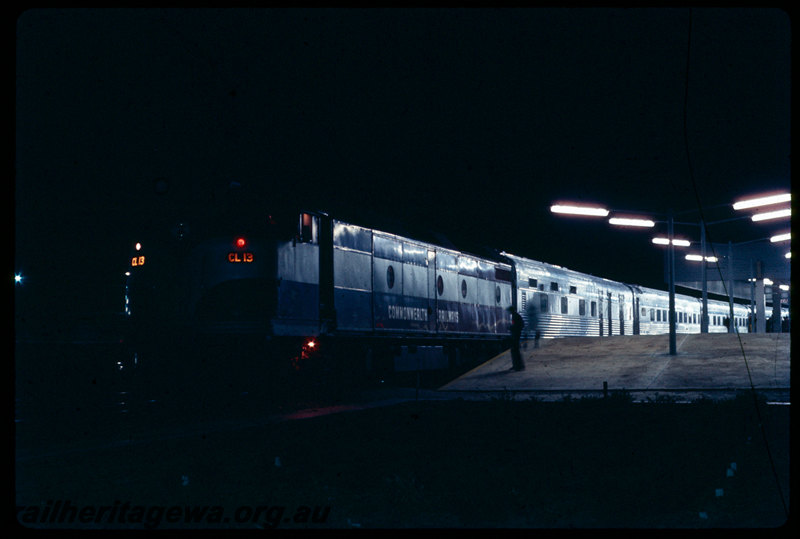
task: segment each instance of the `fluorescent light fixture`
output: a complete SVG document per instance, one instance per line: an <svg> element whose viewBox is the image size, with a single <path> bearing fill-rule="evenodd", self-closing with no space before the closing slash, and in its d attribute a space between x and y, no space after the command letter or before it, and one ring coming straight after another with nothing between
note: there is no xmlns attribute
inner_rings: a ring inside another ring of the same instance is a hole
<svg viewBox="0 0 800 539"><path fill-rule="evenodd" d="M646 227L654 227L655 223L651 220L642 219L624 218L609 218L609 224L621 226Z"/></svg>
<svg viewBox="0 0 800 539"><path fill-rule="evenodd" d="M770 241L774 243L776 242L789 241L791 238L791 233L784 233L786 234L782 234L774 236L770 238Z"/></svg>
<svg viewBox="0 0 800 539"><path fill-rule="evenodd" d="M787 202L791 201L791 194L778 194L780 195L775 195L740 201L733 204L733 209L738 210L751 208L761 206Z"/></svg>
<svg viewBox="0 0 800 539"><path fill-rule="evenodd" d="M779 288L784 291L789 291L790 287L788 286L790 285L783 284L779 285Z"/></svg>
<svg viewBox="0 0 800 539"><path fill-rule="evenodd" d="M692 254L687 254L685 257L686 260L693 261L702 261L703 259L704 258L700 255ZM717 257L709 256L704 259L708 262L716 262L718 261Z"/></svg>
<svg viewBox="0 0 800 539"><path fill-rule="evenodd" d="M673 239L671 243L675 246L683 247L687 247L691 245L691 242L687 240L677 239ZM652 239L652 243L660 245L667 245L670 243L668 238L657 237Z"/></svg>
<svg viewBox="0 0 800 539"><path fill-rule="evenodd" d="M768 286L773 284L773 281L770 280L772 279L766 278L763 279L764 285L768 285Z"/></svg>
<svg viewBox="0 0 800 539"><path fill-rule="evenodd" d="M791 216L791 209L784 209L771 212L763 213L756 214L752 216L752 221L755 222Z"/></svg>
<svg viewBox="0 0 800 539"><path fill-rule="evenodd" d="M576 215L595 216L605 217L609 214L609 210L603 208L597 207L566 205L552 205L550 209L554 213L559 213Z"/></svg>

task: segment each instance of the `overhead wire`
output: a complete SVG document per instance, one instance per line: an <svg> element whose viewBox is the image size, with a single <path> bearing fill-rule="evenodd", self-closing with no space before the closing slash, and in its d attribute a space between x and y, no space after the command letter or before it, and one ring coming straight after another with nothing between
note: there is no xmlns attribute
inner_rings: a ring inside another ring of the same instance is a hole
<svg viewBox="0 0 800 539"><path fill-rule="evenodd" d="M689 8L688 31L688 38L685 77L685 85L683 115L683 129L685 150L688 165L689 175L701 221L700 226L704 228L705 235L711 247L712 255L718 260L711 237L706 226L703 208L694 174L689 147L687 123L688 113L689 77L691 54L692 22L692 8ZM740 332L735 330L747 373L759 427L766 450L768 458L785 514L788 520L789 510L783 492L770 447L759 405L758 398ZM719 262L715 264L725 295L729 295ZM728 324L733 324L732 318ZM701 262L705 264L705 259Z"/></svg>

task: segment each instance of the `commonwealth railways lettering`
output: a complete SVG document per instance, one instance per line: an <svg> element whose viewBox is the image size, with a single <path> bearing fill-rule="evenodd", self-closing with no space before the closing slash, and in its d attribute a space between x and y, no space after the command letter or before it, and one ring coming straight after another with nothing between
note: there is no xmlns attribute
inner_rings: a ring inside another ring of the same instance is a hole
<svg viewBox="0 0 800 539"><path fill-rule="evenodd" d="M423 308L395 305L388 305L388 318L391 320L423 321L428 321L428 310ZM439 309L437 312L437 319L439 322L454 323L458 323L459 319L459 312L455 311Z"/></svg>
<svg viewBox="0 0 800 539"><path fill-rule="evenodd" d="M390 305L388 307L388 318L398 320L425 321L427 320L427 309L404 306Z"/></svg>

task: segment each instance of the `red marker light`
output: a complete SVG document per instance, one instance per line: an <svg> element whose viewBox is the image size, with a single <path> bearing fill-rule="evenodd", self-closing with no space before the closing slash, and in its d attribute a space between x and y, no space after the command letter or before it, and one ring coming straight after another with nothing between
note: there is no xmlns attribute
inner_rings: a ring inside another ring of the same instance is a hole
<svg viewBox="0 0 800 539"><path fill-rule="evenodd" d="M236 247L242 248L245 247L246 243L246 242L245 238L241 237L240 237L235 240Z"/></svg>
<svg viewBox="0 0 800 539"><path fill-rule="evenodd" d="M307 345L309 348L313 348L316 346L316 342L313 340L309 340L307 344Z"/></svg>

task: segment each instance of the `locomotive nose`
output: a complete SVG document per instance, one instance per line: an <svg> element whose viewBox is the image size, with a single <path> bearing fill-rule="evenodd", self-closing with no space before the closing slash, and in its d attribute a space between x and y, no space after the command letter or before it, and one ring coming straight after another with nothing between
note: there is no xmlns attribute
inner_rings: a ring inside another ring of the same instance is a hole
<svg viewBox="0 0 800 539"><path fill-rule="evenodd" d="M277 298L275 242L267 239L251 237L244 235L236 235L228 238L221 238L208 246L205 252L198 254L201 272L200 296L197 300L195 313L197 321L209 331L243 332L262 332L268 329L270 319L276 311Z"/></svg>

